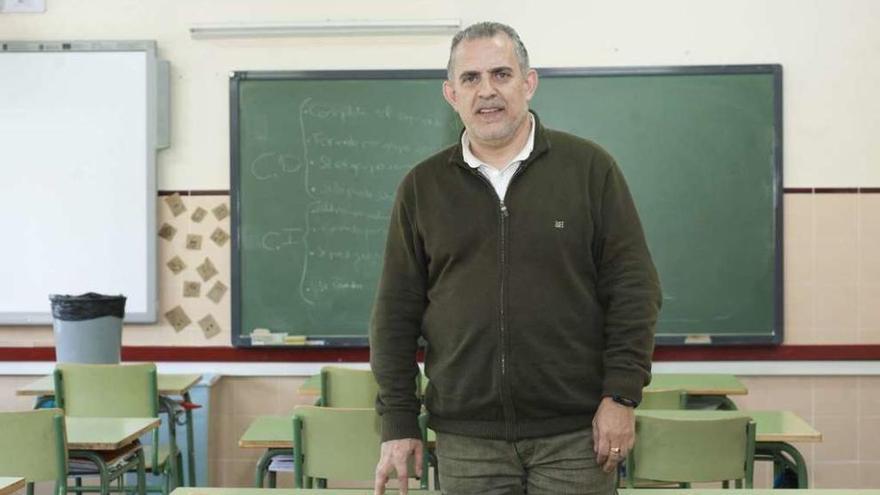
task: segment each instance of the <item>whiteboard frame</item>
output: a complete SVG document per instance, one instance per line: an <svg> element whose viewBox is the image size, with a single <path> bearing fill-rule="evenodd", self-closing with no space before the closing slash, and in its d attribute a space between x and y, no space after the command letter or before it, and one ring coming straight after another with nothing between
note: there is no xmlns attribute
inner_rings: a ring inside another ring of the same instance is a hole
<svg viewBox="0 0 880 495"><path fill-rule="evenodd" d="M87 52L145 52L146 98L146 133L145 146L146 152L144 184L147 188L146 197L146 213L143 223L147 245L143 266L146 271L146 289L143 300L138 300L138 306L145 309L138 311L126 311L124 322L130 323L153 323L157 322L158 298L157 275L157 244L156 233L157 199L156 160L157 149L168 146L167 139L160 139L159 126L167 130L167 122L159 122L160 107L164 108L163 115L167 119L168 97L159 98L161 64L168 63L157 60L156 41L144 40L119 41L109 40L68 41L64 40L42 41L0 41L0 56L4 53L64 53ZM51 324L53 320L47 293L46 312L0 312L0 325L42 325ZM167 64L164 73L167 74Z"/></svg>

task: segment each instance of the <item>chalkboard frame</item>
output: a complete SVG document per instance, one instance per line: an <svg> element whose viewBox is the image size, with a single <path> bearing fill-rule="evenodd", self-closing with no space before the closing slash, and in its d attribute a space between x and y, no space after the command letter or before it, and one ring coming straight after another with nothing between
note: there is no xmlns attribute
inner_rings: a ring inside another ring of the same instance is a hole
<svg viewBox="0 0 880 495"><path fill-rule="evenodd" d="M655 335L655 344L662 346L684 345L693 346L754 345L781 344L784 338L784 254L783 163L783 99L782 66L778 64L750 64L742 65L582 67L560 68L536 68L540 77L608 77L641 75L650 76L763 74L773 76L773 166L772 170L775 250L774 257L774 327L769 333L729 336L705 335L682 336L676 335ZM325 70L303 71L237 71L230 73L230 191L232 240L231 245L231 302L232 344L237 347L251 347L250 337L242 334L241 323L241 243L239 222L241 218L240 157L240 85L243 80L394 80L437 78L439 99L440 95L439 83L446 78L446 71L437 69L402 70ZM368 347L368 337L308 337L305 347ZM260 345L257 347L277 347L281 348L304 347L296 345Z"/></svg>

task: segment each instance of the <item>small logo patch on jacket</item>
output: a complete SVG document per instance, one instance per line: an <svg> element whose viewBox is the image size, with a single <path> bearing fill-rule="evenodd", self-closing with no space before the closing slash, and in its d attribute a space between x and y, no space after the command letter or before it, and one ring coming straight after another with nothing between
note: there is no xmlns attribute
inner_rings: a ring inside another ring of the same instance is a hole
<svg viewBox="0 0 880 495"><path fill-rule="evenodd" d="M558 229L563 229L564 227L564 221L562 220L556 220L554 223L554 227Z"/></svg>

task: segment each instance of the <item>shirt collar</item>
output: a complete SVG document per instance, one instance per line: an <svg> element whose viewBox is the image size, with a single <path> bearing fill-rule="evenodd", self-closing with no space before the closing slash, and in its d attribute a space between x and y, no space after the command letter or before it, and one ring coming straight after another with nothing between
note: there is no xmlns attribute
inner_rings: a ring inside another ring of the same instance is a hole
<svg viewBox="0 0 880 495"><path fill-rule="evenodd" d="M535 132L536 128L534 116L529 112L530 129L529 138L522 149L502 170L510 166L511 164L523 161L530 155L534 148ZM477 158L472 152L470 148L470 144L467 129L462 134L461 140L462 152L462 157L467 164L472 168L477 169L483 166L491 167Z"/></svg>

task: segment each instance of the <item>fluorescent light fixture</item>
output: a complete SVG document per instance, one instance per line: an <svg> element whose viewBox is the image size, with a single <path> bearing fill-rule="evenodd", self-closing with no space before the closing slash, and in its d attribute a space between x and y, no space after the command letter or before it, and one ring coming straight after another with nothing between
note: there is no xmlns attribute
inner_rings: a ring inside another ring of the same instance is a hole
<svg viewBox="0 0 880 495"><path fill-rule="evenodd" d="M374 35L435 35L456 33L461 27L461 19L429 19L427 20L332 20L309 22L289 22L246 24L239 23L227 24L195 25L190 27L191 38L198 39L286 37L332 35L345 36Z"/></svg>

